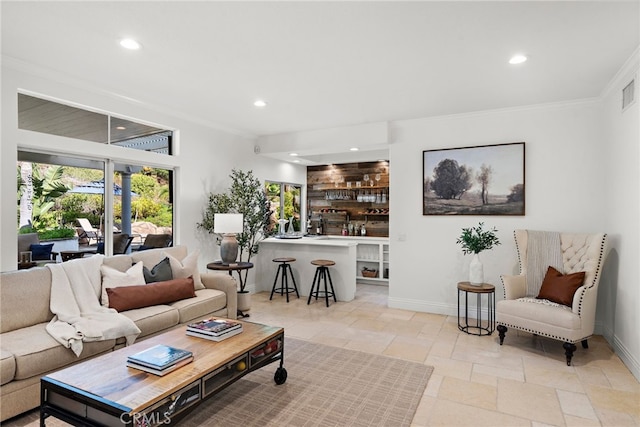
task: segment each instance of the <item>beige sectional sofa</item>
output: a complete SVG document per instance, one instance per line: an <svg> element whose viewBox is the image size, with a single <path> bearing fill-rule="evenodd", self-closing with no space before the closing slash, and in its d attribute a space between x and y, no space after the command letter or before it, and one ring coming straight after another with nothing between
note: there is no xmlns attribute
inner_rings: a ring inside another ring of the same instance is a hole
<svg viewBox="0 0 640 427"><path fill-rule="evenodd" d="M66 366L125 346L125 339L86 342L79 358L71 350L59 344L46 330L46 326L54 315L50 310L51 272L46 266L33 269L0 273L0 422L39 406L40 400L40 377ZM211 272L205 273L200 272L201 281L205 288L195 291L196 297L185 299L168 304L134 309L122 312L133 321L141 331L137 341L200 318L212 315L224 317L237 315L236 281L228 274ZM105 258L103 263L124 272L139 260L150 269L168 254L182 261L188 254L185 245L169 248L156 249ZM100 298L101 290L95 288L96 298Z"/></svg>

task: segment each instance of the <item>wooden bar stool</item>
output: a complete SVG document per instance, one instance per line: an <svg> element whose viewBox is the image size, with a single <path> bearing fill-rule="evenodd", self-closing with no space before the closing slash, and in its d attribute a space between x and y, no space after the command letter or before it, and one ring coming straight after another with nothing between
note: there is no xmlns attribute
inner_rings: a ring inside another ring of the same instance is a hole
<svg viewBox="0 0 640 427"><path fill-rule="evenodd" d="M294 276L289 263L297 261L295 258L285 257L272 259L274 260L271 261L280 263L277 272L272 289L270 297L270 301L272 298L275 291L280 291L280 295L286 294L286 298L287 304L289 301L289 293L295 292L299 299L299 295ZM290 276L293 283L293 289L289 289L289 283L287 273L288 270ZM279 276L282 271L281 284L280 288L276 288L277 281Z"/></svg>
<svg viewBox="0 0 640 427"><path fill-rule="evenodd" d="M309 304L313 295L317 301L319 294L324 295L327 307L329 307L329 296L333 296L334 302L337 302L333 285L328 267L335 265L335 261L319 259L311 261L311 264L317 266L307 304ZM324 280L324 291L320 290L320 284L321 280ZM331 291L328 291L327 284L327 278L328 276ZM314 287L316 288L314 293Z"/></svg>

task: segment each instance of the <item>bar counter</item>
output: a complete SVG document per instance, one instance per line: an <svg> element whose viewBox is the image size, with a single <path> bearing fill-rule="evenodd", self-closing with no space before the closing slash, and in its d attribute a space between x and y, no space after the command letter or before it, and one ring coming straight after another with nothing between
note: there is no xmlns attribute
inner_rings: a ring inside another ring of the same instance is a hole
<svg viewBox="0 0 640 427"><path fill-rule="evenodd" d="M309 295L316 268L310 261L317 259L326 259L334 261L336 265L329 268L330 273L338 301L350 301L354 299L356 287L356 267L357 241L348 237L336 236L312 236L294 239L268 238L260 242L260 254L255 258L256 278L256 291L271 291L275 279L278 263L273 262L273 258L286 257L292 257L297 259L291 265L294 276L301 298ZM280 294L274 294L273 299L280 298Z"/></svg>

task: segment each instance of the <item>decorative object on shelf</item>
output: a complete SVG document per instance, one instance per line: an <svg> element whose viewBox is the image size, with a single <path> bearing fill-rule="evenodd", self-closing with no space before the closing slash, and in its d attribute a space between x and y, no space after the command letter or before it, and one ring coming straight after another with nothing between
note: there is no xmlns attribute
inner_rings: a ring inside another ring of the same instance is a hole
<svg viewBox="0 0 640 427"><path fill-rule="evenodd" d="M525 215L525 142L423 151L423 215Z"/></svg>
<svg viewBox="0 0 640 427"><path fill-rule="evenodd" d="M281 236L285 235L285 226L289 221L286 219L282 218L278 220L279 227L278 230L278 235Z"/></svg>
<svg viewBox="0 0 640 427"><path fill-rule="evenodd" d="M254 176L252 171L244 171L233 169L230 175L231 184L227 192L215 194L209 192L202 221L196 225L210 233L215 233L215 214L222 213L230 213L243 214L243 229L236 237L239 249L239 261L250 262L252 257L258 253L259 242L270 235L269 224L270 210L264 187L258 179ZM238 273L245 276L242 282L240 292L244 292L247 281L248 269Z"/></svg>
<svg viewBox="0 0 640 427"><path fill-rule="evenodd" d="M480 260L479 253L485 250L490 250L495 246L500 245L500 241L496 235L497 229L483 230L484 224L482 221L477 227L463 228L461 236L455 242L461 245L464 255L470 254L474 255L469 268L469 282L473 285L477 286L484 283L483 266Z"/></svg>
<svg viewBox="0 0 640 427"><path fill-rule="evenodd" d="M223 262L227 264L233 263L237 260L238 252L238 242L235 235L243 231L243 214L223 214L219 213L214 215L214 219L215 223L214 228L214 233L224 235L220 244L220 255Z"/></svg>
<svg viewBox="0 0 640 427"><path fill-rule="evenodd" d="M370 278L377 278L378 276L378 271L375 269L370 269L366 267L364 267L361 271L363 277Z"/></svg>

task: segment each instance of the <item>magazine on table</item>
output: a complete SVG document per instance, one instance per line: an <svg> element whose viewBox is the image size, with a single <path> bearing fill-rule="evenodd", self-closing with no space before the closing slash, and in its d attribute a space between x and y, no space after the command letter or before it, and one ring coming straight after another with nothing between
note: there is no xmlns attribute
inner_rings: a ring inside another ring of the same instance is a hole
<svg viewBox="0 0 640 427"><path fill-rule="evenodd" d="M157 369L152 367L137 363L131 360L127 360L127 366L136 369L151 373L159 376L163 376L175 370L192 362L194 358L191 356L177 362L162 369Z"/></svg>
<svg viewBox="0 0 640 427"><path fill-rule="evenodd" d="M221 341L225 339L241 333L242 331L242 327L238 328L228 329L223 333L214 335L200 330L187 328L186 333L187 335L202 338L208 339L214 341Z"/></svg>
<svg viewBox="0 0 640 427"><path fill-rule="evenodd" d="M128 355L127 361L143 366L158 370L162 370L167 368L189 358L193 359L193 355L191 351L186 350L173 347L166 345L160 344L142 351L129 356Z"/></svg>
<svg viewBox="0 0 640 427"><path fill-rule="evenodd" d="M236 334L242 331L242 323L230 319L211 317L213 318L206 319L187 325L187 331L195 332L200 334L204 334L215 337L227 336L232 331L236 331Z"/></svg>

